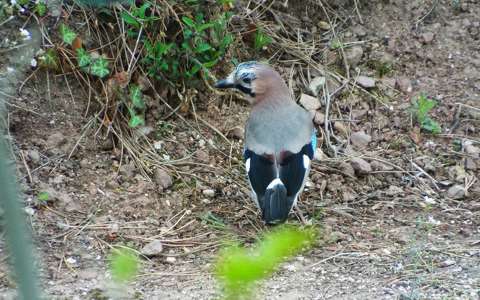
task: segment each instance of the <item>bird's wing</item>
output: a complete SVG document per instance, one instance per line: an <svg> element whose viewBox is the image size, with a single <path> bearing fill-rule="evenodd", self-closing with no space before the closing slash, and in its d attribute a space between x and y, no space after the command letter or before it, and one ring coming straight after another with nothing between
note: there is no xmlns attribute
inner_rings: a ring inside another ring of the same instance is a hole
<svg viewBox="0 0 480 300"><path fill-rule="evenodd" d="M263 155L259 155L248 149L245 149L244 154L245 165L248 176L249 181L252 190L254 194L254 198L258 205L262 208L263 203L262 203L264 195L269 185L277 176L278 172L273 156Z"/></svg>
<svg viewBox="0 0 480 300"><path fill-rule="evenodd" d="M303 189L310 167L311 161L313 158L316 145L316 137L314 132L310 143L305 145L298 153L285 153L282 158L279 165L279 171L280 179L284 184L287 190L287 198L294 203L296 202L298 195Z"/></svg>

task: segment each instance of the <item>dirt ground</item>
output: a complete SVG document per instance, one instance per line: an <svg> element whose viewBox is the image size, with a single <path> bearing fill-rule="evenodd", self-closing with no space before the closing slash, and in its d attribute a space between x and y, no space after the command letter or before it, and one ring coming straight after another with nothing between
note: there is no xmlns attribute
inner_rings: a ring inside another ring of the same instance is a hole
<svg viewBox="0 0 480 300"><path fill-rule="evenodd" d="M358 10L350 9L346 24L336 34L341 37L350 60L352 79L358 74L376 78L376 87L369 93L356 93L340 98L334 107L336 141L345 141L337 157L324 154L314 164L307 187L298 207L309 222L322 228L322 237L315 248L285 263L275 275L258 288L257 299L480 299L480 184L478 180L480 135L477 127L480 121L480 4L477 0L388 1L359 1ZM212 275L212 264L223 238L233 235L248 246L264 228L249 195L241 161L242 142L231 128L242 127L248 115L249 107L235 96L210 95L198 108L195 115L153 121L159 166L169 174L158 172L146 177L119 143L96 129L85 115L87 104L78 82L63 75L25 70L25 76L17 81L15 90L9 91L8 127L13 143L27 215L32 226L45 292L55 299L103 299L116 292L126 299L216 299L222 294ZM131 285L119 291L111 285L106 260L112 246L120 244L139 250L151 240L161 240L163 247L158 256L143 260L140 274ZM420 132L411 116L411 99L422 93L439 101L431 116L443 127L438 136ZM318 32L320 7L315 1L306 1L306 8L287 0L288 8L278 8L296 15L305 31ZM0 299L14 298L14 283L8 274L6 259L0 258ZM16 57L0 51L0 73L4 78ZM335 68L338 60L333 51L316 57L327 67ZM273 59L272 63L288 78L287 62ZM11 21L0 32L5 35L17 30L18 23ZM308 89L297 82L293 89L297 98ZM37 194L48 192L48 204L38 202ZM332 6L350 6L350 1L331 1ZM289 223L300 223L293 212ZM324 104L318 113L326 113ZM6 253L1 241L0 253Z"/></svg>

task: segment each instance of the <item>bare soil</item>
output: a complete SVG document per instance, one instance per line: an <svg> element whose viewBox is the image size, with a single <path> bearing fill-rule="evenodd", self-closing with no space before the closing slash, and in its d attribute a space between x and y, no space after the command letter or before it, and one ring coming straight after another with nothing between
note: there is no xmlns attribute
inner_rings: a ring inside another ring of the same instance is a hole
<svg viewBox="0 0 480 300"><path fill-rule="evenodd" d="M349 70L353 78L358 74L375 77L377 87L370 93L344 93L332 108L336 117L334 133L346 143L337 157L325 155L314 163L309 185L298 206L308 223L317 224L322 230L322 237L315 248L284 264L276 274L258 288L258 299L480 299L480 183L478 179L479 158L465 149L465 145L480 147L479 123L480 118L480 4L476 1L436 1L395 1L367 1L351 12L339 35L347 46L357 45L363 49L361 60ZM160 145L157 153L160 164L173 178L173 187L160 188L157 176L146 176L123 149L123 144L96 130L85 114L88 102L79 85L67 76L35 71L8 107L8 127L13 143L27 215L32 226L45 292L55 299L103 299L118 288L112 287L106 259L112 246L120 244L139 250L152 239L162 240L163 249L160 255L143 261L140 274L131 285L119 291L124 299L212 299L221 296L220 289L212 276L212 264L223 239L233 236L249 246L264 227L249 196L241 159L242 141L229 135L231 128L242 126L248 115L249 107L235 96L210 95L199 100L196 113L162 120L149 119ZM442 126L442 134L432 135L419 130L411 113L411 99L422 93L439 101L431 116ZM313 32L318 25L320 7L309 0L307 7L289 1L287 11L302 22L301 28ZM9 277L6 258L0 262L0 299L14 298L14 281ZM364 148L352 143L351 134L362 130L372 139ZM364 173L352 168L352 156L361 156L372 169ZM328 67L339 68L338 57L326 55L319 58ZM14 61L6 54L0 54L0 74ZM289 75L286 61L273 61L287 79ZM50 196L48 203L38 203L37 194L46 191ZM297 82L293 88L297 97L308 89ZM331 1L330 6L350 6L349 1ZM385 74L379 74L379 63L391 65ZM1 31L17 29L14 21ZM463 187L456 195L452 189L453 185ZM300 223L293 212L289 222ZM0 241L0 253L5 253L4 244ZM227 142L217 131L228 137Z"/></svg>

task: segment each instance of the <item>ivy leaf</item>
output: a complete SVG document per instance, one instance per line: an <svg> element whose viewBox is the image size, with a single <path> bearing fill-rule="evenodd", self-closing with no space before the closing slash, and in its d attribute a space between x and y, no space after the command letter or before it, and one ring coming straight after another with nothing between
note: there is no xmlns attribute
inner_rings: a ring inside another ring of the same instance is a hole
<svg viewBox="0 0 480 300"><path fill-rule="evenodd" d="M58 55L55 49L53 48L49 48L43 55L39 57L40 66L51 69L55 70L59 68L59 60Z"/></svg>
<svg viewBox="0 0 480 300"><path fill-rule="evenodd" d="M86 66L90 65L92 60L90 55L86 50L82 48L79 48L75 51L77 52L77 56L78 66L81 68L88 67Z"/></svg>
<svg viewBox="0 0 480 300"><path fill-rule="evenodd" d="M126 11L122 11L121 13L121 17L125 23L129 24L138 29L139 27L140 29L140 24L136 19L136 18L131 15L127 12Z"/></svg>
<svg viewBox="0 0 480 300"><path fill-rule="evenodd" d="M205 30L214 26L214 24L212 23L205 23L207 24L203 24L197 27L196 30L199 32L201 32Z"/></svg>
<svg viewBox="0 0 480 300"><path fill-rule="evenodd" d="M64 42L69 45L72 45L73 42L76 37L77 36L75 32L70 29L67 25L63 24L62 23L59 27L59 32L61 37L63 41Z"/></svg>
<svg viewBox="0 0 480 300"><path fill-rule="evenodd" d="M39 16L41 17L45 15L47 11L47 7L45 3L41 1L36 4L35 10L38 15Z"/></svg>
<svg viewBox="0 0 480 300"><path fill-rule="evenodd" d="M216 60L212 60L214 61L207 62L203 64L204 67L208 69L211 68L216 65L218 61Z"/></svg>
<svg viewBox="0 0 480 300"><path fill-rule="evenodd" d="M139 109L143 109L145 108L145 104L142 95L142 93L139 86L135 85L132 85L130 88L130 98L134 107Z"/></svg>
<svg viewBox="0 0 480 300"><path fill-rule="evenodd" d="M108 75L110 71L109 72L108 66L108 62L105 58L101 57L97 59L93 61L93 62L91 65L90 72L91 74L99 77L102 78Z"/></svg>
<svg viewBox="0 0 480 300"><path fill-rule="evenodd" d="M137 274L139 266L139 258L133 250L127 249L114 249L110 256L110 264L109 268L113 278L116 282L120 282L122 283L131 280Z"/></svg>
<svg viewBox="0 0 480 300"><path fill-rule="evenodd" d="M146 2L139 8L135 11L135 16L136 16L142 19L145 19L145 13L146 9L150 7L151 5L150 3Z"/></svg>
<svg viewBox="0 0 480 300"><path fill-rule="evenodd" d="M184 16L183 15L182 20L187 26L188 26L192 28L194 28L195 27L195 23L191 18Z"/></svg>
<svg viewBox="0 0 480 300"><path fill-rule="evenodd" d="M46 202L50 200L50 197L48 193L46 192L40 192L37 196L38 200L43 201L41 202Z"/></svg>
<svg viewBox="0 0 480 300"><path fill-rule="evenodd" d="M429 117L426 117L421 124L422 129L423 129L434 134L438 134L441 133L441 128L438 122L437 122L433 120Z"/></svg>
<svg viewBox="0 0 480 300"><path fill-rule="evenodd" d="M213 48L210 45L210 44L203 42L202 42L195 48L195 52L200 53L202 53L211 49Z"/></svg>
<svg viewBox="0 0 480 300"><path fill-rule="evenodd" d="M139 115L135 115L131 117L128 123L129 127L133 128L144 125L145 124L145 120L144 120L143 116Z"/></svg>

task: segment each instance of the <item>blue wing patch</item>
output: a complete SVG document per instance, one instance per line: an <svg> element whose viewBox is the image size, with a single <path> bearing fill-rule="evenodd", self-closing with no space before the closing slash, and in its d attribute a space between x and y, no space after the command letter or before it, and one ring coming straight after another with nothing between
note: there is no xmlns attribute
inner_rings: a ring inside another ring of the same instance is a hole
<svg viewBox="0 0 480 300"><path fill-rule="evenodd" d="M317 146L317 143L316 130L314 130L311 137L311 146L312 148L314 154L315 152L315 150Z"/></svg>

